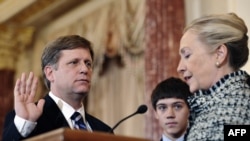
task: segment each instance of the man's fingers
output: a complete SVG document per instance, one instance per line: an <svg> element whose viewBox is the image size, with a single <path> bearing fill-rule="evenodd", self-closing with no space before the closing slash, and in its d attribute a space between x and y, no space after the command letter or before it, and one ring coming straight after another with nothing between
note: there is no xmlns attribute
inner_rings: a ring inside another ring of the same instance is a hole
<svg viewBox="0 0 250 141"><path fill-rule="evenodd" d="M34 72L30 72L28 76L24 73L22 73L21 77L18 79L17 80L14 89L14 101L15 99L14 106L16 111L16 115L17 115L27 120L36 121L43 111L43 107L45 102L44 100L39 100L38 105L35 104L35 97L37 89L38 83L38 78L34 76Z"/></svg>
<svg viewBox="0 0 250 141"><path fill-rule="evenodd" d="M25 94L29 95L31 92L31 88L33 84L33 80L34 76L33 72L31 72L30 71L29 76L26 82Z"/></svg>
<svg viewBox="0 0 250 141"><path fill-rule="evenodd" d="M21 77L20 88L20 92L21 94L25 94L26 92L25 88L26 90L26 74L24 73L22 73Z"/></svg>
<svg viewBox="0 0 250 141"><path fill-rule="evenodd" d="M45 103L45 100L44 99L40 99L37 104L37 107L42 113L43 109Z"/></svg>
<svg viewBox="0 0 250 141"><path fill-rule="evenodd" d="M21 84L20 79L17 79L16 82L14 89L14 96L16 96L20 95L20 82Z"/></svg>
<svg viewBox="0 0 250 141"><path fill-rule="evenodd" d="M37 77L35 77L33 72L30 72L28 77L26 80L26 74L24 73L23 72L20 79L17 79L14 90L15 101L22 101L24 103L32 103L34 102L34 98L36 93L38 82L38 81Z"/></svg>
<svg viewBox="0 0 250 141"><path fill-rule="evenodd" d="M28 101L29 102L34 102L34 99L36 94L38 83L38 78L36 77L35 76L31 84L29 90L30 88L30 92L28 98L29 96Z"/></svg>

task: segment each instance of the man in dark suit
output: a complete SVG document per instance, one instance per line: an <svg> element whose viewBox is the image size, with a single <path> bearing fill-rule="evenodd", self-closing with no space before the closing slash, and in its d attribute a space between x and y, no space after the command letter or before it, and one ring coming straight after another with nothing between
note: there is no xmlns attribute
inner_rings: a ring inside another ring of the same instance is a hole
<svg viewBox="0 0 250 141"><path fill-rule="evenodd" d="M17 79L14 91L14 110L8 114L7 114L4 125L3 138L4 141L15 140L21 140L63 127L69 127L73 129L77 128L84 127L84 130L93 131L109 132L111 128L100 120L86 113L84 108L83 101L89 92L91 84L91 80L93 65L94 53L90 42L81 36L74 35L60 37L46 46L41 57L42 69L45 85L50 91L44 98L39 100L36 102L34 101L38 80L31 71L27 77L25 73L22 73L21 78ZM77 120L71 116L76 112L78 113ZM79 127L78 120L82 122Z"/></svg>

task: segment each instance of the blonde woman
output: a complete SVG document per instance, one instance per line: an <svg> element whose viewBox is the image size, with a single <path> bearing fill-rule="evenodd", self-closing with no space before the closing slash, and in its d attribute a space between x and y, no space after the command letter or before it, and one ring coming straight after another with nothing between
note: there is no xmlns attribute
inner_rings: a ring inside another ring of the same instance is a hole
<svg viewBox="0 0 250 141"><path fill-rule="evenodd" d="M204 140L217 141L224 140L224 125L237 125L250 124L250 97L249 74L245 71L241 70L241 67L245 65L248 59L249 52L248 45L248 38L247 34L248 30L243 20L234 13L226 13L228 14L211 15L205 16L195 20L185 28L184 33L181 39L179 51L181 58L177 70L184 80L188 83L190 90L194 95L188 100L191 107L191 114L190 127L188 131L187 138L188 141L206 141Z"/></svg>

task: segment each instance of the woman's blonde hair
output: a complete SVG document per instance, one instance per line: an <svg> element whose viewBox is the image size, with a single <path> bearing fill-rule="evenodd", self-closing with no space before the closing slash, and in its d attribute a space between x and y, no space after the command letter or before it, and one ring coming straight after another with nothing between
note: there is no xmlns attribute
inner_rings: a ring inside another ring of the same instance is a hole
<svg viewBox="0 0 250 141"><path fill-rule="evenodd" d="M218 47L223 44L226 45L229 53L229 64L236 70L244 66L248 59L249 50L248 47L248 38L247 34L248 30L246 26L244 21L234 13L229 13L225 14L217 14L204 16L193 21L184 29L184 33L189 30L191 30L195 32L198 36L201 41L211 47L209 50L213 51Z"/></svg>

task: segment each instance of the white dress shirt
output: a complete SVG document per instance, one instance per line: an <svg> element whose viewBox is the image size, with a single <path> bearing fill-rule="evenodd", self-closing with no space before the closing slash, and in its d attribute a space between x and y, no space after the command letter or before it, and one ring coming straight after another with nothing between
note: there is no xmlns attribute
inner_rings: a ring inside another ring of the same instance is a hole
<svg viewBox="0 0 250 141"><path fill-rule="evenodd" d="M184 135L183 135L177 139L176 140L172 140L168 138L168 137L163 134L162 137L162 141L184 141Z"/></svg>

